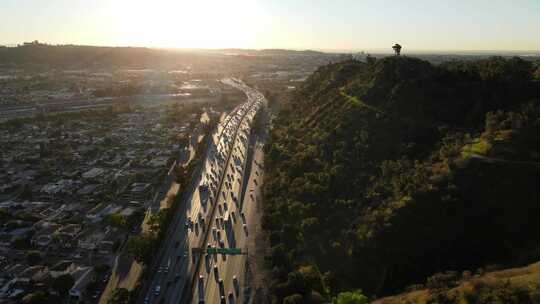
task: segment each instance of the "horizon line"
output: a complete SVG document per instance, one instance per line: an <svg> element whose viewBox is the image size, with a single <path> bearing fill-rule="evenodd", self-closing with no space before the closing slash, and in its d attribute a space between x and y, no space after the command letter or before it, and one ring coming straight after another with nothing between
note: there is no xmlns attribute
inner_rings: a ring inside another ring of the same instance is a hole
<svg viewBox="0 0 540 304"><path fill-rule="evenodd" d="M310 48L282 47L264 47L260 48L230 47L181 47L159 46L127 45L73 44L75 43L58 43L38 42L41 44L51 46L70 46L116 48L140 48L185 51L209 51L232 50L257 51L273 50L296 51L313 51L327 53L349 54L354 53L371 53L376 54L380 53L385 54L389 54L393 53L392 47L386 48L344 48ZM506 49L496 50L498 49L425 49L419 48L417 49L410 49L404 53L415 54L421 53L426 54L432 53L441 54L475 53L479 54L484 53L488 54L505 53L517 53L521 54L534 53L530 55L540 55L540 50ZM15 48L33 41L26 41L18 44L8 43L0 43L1 47Z"/></svg>

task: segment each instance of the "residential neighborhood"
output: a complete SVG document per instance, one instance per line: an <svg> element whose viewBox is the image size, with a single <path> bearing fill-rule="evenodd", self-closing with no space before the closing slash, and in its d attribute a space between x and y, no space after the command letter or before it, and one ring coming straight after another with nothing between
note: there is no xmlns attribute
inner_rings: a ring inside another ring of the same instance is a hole
<svg viewBox="0 0 540 304"><path fill-rule="evenodd" d="M102 111L87 111L34 120L0 129L0 186L0 299L22 299L25 293L42 289L55 293L65 292L55 287L61 279L69 278L73 283L67 291L70 297L97 301L104 286L117 253L131 234L136 234L148 208L154 203L164 176L173 164L189 159L191 136L198 134L203 126L199 113L203 108L194 108L196 113L185 112L184 108L173 105L169 107L108 109L109 113ZM218 112L208 109L214 117ZM185 113L178 118L172 116Z"/></svg>

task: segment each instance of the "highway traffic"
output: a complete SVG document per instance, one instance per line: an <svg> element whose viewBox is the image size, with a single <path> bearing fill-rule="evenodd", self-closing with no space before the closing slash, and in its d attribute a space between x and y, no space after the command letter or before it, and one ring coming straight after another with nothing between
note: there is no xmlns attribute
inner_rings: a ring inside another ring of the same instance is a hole
<svg viewBox="0 0 540 304"><path fill-rule="evenodd" d="M248 234L245 215L243 214L239 200L241 193L249 139L253 118L263 105L264 98L261 94L235 79L226 79L222 81L244 91L248 97L248 101L238 106L223 119L213 134L200 173L193 182L193 189L187 189L191 192L186 201L182 202L169 228L166 238L159 249L150 268L150 282L143 287L142 304L157 303L185 303L190 300L197 303L234 303L240 292L240 274L235 274L235 269L243 269L238 263L239 256L219 254L208 254L209 248L241 248L245 238Z"/></svg>

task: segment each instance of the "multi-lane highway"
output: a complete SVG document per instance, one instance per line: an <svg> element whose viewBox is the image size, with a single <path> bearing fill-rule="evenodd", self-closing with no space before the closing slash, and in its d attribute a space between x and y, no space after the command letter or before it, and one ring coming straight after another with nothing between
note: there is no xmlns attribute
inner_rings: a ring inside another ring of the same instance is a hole
<svg viewBox="0 0 540 304"><path fill-rule="evenodd" d="M150 269L150 281L143 285L141 303L183 303L192 300L198 303L202 300L206 303L220 303L221 296L229 298L229 291L223 292L225 285L232 295L227 301L235 303L237 296L229 286L240 279L240 274L235 274L235 269L242 269L243 265L238 265L239 256L206 255L206 247L241 248L248 233L239 201L242 185L251 126L254 116L263 107L264 96L235 79L225 79L224 83L234 86L246 93L248 101L235 108L218 126L212 137L202 168L186 200L182 202L175 215L161 248L157 249L153 264ZM222 276L212 281L215 272ZM223 288L219 288L219 278L223 280Z"/></svg>

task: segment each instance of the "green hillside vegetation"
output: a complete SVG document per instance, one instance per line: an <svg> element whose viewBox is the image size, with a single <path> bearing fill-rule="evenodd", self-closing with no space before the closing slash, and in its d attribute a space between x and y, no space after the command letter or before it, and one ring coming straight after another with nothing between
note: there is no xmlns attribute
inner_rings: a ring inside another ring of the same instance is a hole
<svg viewBox="0 0 540 304"><path fill-rule="evenodd" d="M407 304L411 303L426 304L444 303L451 304L491 304L495 303L516 304L527 304L540 303L540 262L526 266L526 267L514 268L504 270L473 274L466 271L460 275L450 272L429 277L425 286L412 286L410 291L397 296L383 298L372 303L374 304Z"/></svg>
<svg viewBox="0 0 540 304"><path fill-rule="evenodd" d="M494 264L508 266L529 263L540 259L540 243L535 235L540 228L540 119L540 83L532 80L534 68L531 63L518 58L496 58L466 62L450 62L435 66L419 59L404 57L391 57L379 60L368 58L367 63L351 60L323 66L308 79L276 117L266 149L265 209L262 226L269 232L272 249L268 260L273 276L272 292L276 303L316 303L319 297L330 299L341 292L361 289L368 296L380 296L397 292L412 284L424 283L427 277L439 272L472 270Z"/></svg>

